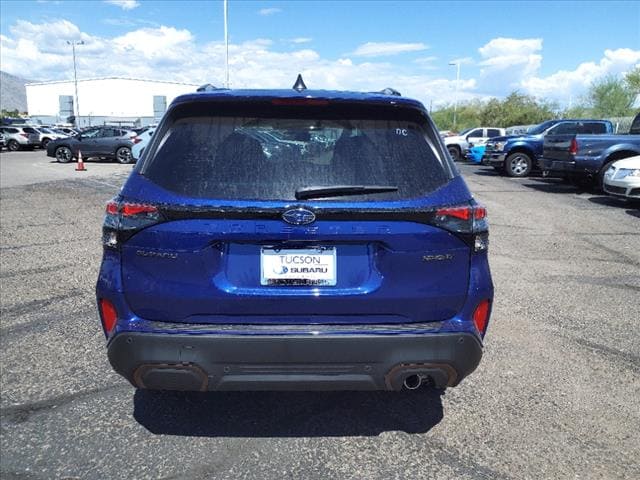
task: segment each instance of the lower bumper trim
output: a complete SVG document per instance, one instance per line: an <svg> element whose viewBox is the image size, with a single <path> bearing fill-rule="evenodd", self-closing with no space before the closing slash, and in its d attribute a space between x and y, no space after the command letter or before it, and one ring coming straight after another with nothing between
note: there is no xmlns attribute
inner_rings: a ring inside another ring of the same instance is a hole
<svg viewBox="0 0 640 480"><path fill-rule="evenodd" d="M456 385L477 367L482 355L482 346L478 337L469 333L446 333L411 335L386 335L268 336L194 335L130 332L123 332L116 335L108 344L108 357L114 369L136 387L163 390L191 390L200 391L223 390L400 390L406 377L417 375L440 388Z"/></svg>

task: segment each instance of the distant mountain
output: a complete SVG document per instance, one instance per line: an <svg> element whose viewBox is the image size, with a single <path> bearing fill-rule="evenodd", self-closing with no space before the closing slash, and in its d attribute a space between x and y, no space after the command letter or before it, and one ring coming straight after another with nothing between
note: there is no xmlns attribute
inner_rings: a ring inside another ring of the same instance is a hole
<svg viewBox="0 0 640 480"><path fill-rule="evenodd" d="M31 82L28 80L14 76L4 72L0 72L0 109L10 111L17 109L20 112L27 112L27 105L25 84Z"/></svg>

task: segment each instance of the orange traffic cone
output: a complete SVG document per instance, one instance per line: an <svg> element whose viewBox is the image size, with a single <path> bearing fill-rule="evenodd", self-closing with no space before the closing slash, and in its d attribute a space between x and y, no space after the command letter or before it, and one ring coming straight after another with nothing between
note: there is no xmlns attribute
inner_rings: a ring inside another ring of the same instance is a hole
<svg viewBox="0 0 640 480"><path fill-rule="evenodd" d="M87 171L87 170L84 165L84 163L82 157L81 151L79 149L78 154L78 158L77 165L75 170L78 171Z"/></svg>

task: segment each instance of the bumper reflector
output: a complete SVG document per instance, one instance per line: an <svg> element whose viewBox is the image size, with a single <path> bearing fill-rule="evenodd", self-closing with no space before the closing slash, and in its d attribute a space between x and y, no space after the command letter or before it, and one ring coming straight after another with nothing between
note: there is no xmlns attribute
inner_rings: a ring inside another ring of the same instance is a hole
<svg viewBox="0 0 640 480"><path fill-rule="evenodd" d="M100 307L100 311L104 329L108 336L112 332L115 327L117 320L117 311L112 303L105 299L101 299L99 303Z"/></svg>
<svg viewBox="0 0 640 480"><path fill-rule="evenodd" d="M480 334L484 336L487 327L489 316L489 300L484 300L479 303L474 312L473 317L473 321Z"/></svg>

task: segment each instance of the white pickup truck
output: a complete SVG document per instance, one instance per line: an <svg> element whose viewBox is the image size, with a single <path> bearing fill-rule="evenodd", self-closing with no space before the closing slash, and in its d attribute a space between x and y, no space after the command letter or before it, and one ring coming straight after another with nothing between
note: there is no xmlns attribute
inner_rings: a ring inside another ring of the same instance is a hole
<svg viewBox="0 0 640 480"><path fill-rule="evenodd" d="M491 138L505 135L505 129L494 127L475 127L463 131L458 135L445 137L444 140L446 146L453 160L458 161L463 158L470 146L470 144L482 144Z"/></svg>

